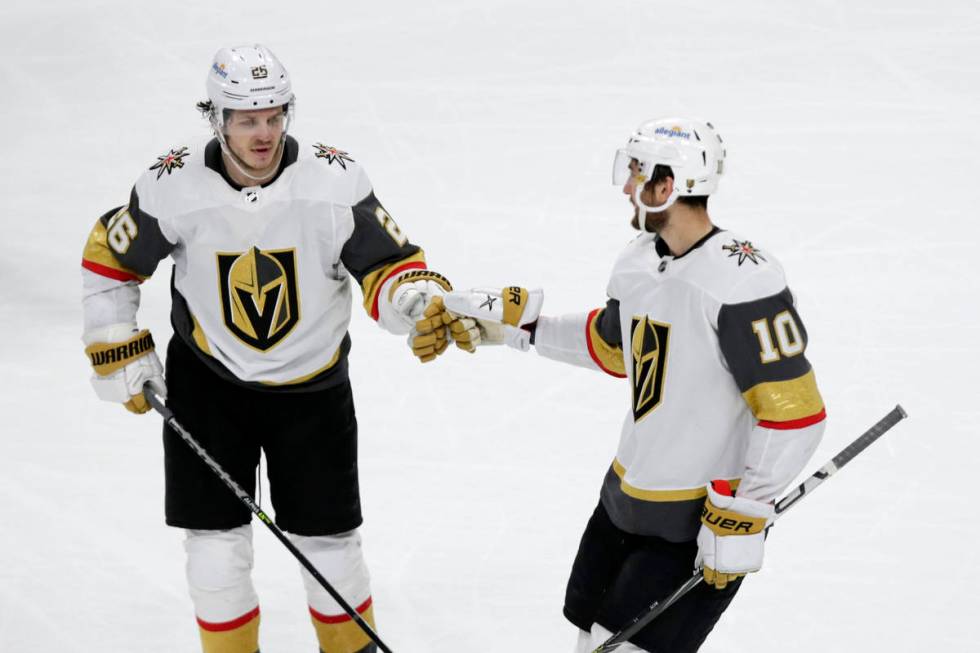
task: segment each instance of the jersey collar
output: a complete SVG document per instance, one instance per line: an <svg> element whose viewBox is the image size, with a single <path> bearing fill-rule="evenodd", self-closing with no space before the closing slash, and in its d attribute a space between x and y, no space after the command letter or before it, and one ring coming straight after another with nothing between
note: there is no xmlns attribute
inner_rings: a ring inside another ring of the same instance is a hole
<svg viewBox="0 0 980 653"><path fill-rule="evenodd" d="M711 231L699 240L693 245L683 254L672 258L676 260L682 258L700 247L716 234L724 230L713 224ZM655 242L655 250L658 256L662 258L672 255L666 242L658 236Z"/></svg>

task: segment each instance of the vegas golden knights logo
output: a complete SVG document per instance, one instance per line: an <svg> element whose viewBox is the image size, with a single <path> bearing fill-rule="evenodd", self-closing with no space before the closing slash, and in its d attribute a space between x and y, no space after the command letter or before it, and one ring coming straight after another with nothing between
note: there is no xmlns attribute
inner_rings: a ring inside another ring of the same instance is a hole
<svg viewBox="0 0 980 653"><path fill-rule="evenodd" d="M222 311L225 325L237 338L247 345L260 351L266 351L274 347L286 337L299 321L299 305L295 264L295 249L261 251L256 246L244 253L218 253L217 260Z"/></svg>
<svg viewBox="0 0 980 653"><path fill-rule="evenodd" d="M645 316L632 318L631 343L633 373L632 377L633 389L633 413L635 422L640 421L662 402L669 344L670 325L654 321Z"/></svg>

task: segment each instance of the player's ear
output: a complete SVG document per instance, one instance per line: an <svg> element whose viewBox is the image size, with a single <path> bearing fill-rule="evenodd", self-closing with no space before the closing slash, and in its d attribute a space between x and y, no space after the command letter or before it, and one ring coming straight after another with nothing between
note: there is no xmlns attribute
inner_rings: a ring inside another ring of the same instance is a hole
<svg viewBox="0 0 980 653"><path fill-rule="evenodd" d="M654 186L656 190L655 195L659 204L666 201L669 196L673 193L674 187L674 178L670 176L666 176Z"/></svg>

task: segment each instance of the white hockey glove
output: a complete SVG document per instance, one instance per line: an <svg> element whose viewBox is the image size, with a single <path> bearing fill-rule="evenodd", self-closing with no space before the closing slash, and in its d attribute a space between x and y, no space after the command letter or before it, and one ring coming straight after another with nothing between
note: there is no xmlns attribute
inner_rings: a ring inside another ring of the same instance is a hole
<svg viewBox="0 0 980 653"><path fill-rule="evenodd" d="M380 306L381 318L389 323L400 322L395 328L403 333L409 332L424 315L424 311L434 297L440 297L452 290L450 281L438 273L423 269L408 271L395 278L387 289L388 306Z"/></svg>
<svg viewBox="0 0 980 653"><path fill-rule="evenodd" d="M162 366L154 350L154 342L148 330L139 331L135 324L117 324L89 331L82 337L86 347L85 352L89 357L94 369L91 383L98 397L102 400L121 403L130 411L138 414L147 412L151 408L143 393L143 385L149 383L156 393L165 398L166 392Z"/></svg>
<svg viewBox="0 0 980 653"><path fill-rule="evenodd" d="M408 343L414 354L422 363L432 361L446 350L452 333L458 333L457 344L461 349L472 351L476 348L467 341L468 334L475 331L475 325L450 315L445 309L442 298L452 287L448 279L437 273L429 270L412 270L396 278L388 290L389 308L381 314L382 319L386 319L388 324L394 321L400 322L392 331L409 333Z"/></svg>
<svg viewBox="0 0 980 653"><path fill-rule="evenodd" d="M532 329L539 316L543 303L543 291L539 289L531 290L516 286L510 286L500 290L484 288L449 292L444 299L447 308L452 315L475 318L482 344L504 344L522 351L529 351Z"/></svg>
<svg viewBox="0 0 980 653"><path fill-rule="evenodd" d="M764 551L765 531L774 516L774 505L731 495L727 481L715 481L707 486L708 495L702 513L702 525L697 537L698 551L695 567L703 569L704 581L718 589L723 589L730 582L741 576L761 569Z"/></svg>

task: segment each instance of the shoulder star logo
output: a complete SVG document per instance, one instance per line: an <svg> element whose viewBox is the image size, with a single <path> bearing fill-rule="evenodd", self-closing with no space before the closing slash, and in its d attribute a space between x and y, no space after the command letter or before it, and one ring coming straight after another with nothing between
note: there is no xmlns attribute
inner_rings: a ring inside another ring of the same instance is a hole
<svg viewBox="0 0 980 653"><path fill-rule="evenodd" d="M164 172L171 174L174 169L183 167L184 163L183 159L188 156L187 147L182 147L177 150L170 150L168 154L157 157L157 162L148 169L151 170L158 170L156 179L160 179Z"/></svg>
<svg viewBox="0 0 980 653"><path fill-rule="evenodd" d="M347 169L346 162L354 162L347 152L343 151L331 146L327 146L320 143L317 143L312 146L316 149L315 157L326 159L329 164L336 162L345 170Z"/></svg>
<svg viewBox="0 0 980 653"><path fill-rule="evenodd" d="M743 262L747 259L755 264L759 264L759 259L766 261L765 257L754 247L750 241L738 241L733 239L732 243L721 247L729 253L729 257L738 256L738 265L741 266Z"/></svg>

